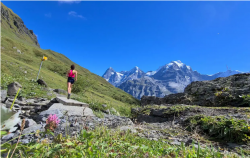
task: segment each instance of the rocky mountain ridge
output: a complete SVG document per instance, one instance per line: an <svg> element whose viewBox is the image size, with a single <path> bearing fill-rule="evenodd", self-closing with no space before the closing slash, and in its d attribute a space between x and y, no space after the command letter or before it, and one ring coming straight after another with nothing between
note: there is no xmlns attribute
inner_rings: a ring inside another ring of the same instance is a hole
<svg viewBox="0 0 250 158"><path fill-rule="evenodd" d="M245 107L250 107L250 73L244 73L242 74L237 74L227 77L216 78L216 79L209 81L195 81L190 84L185 88L183 93L171 94L164 97L160 98L153 96L143 96L141 100L141 105L143 106L153 104L158 104L156 105L165 104L184 104L189 105L210 106L222 106Z"/></svg>
<svg viewBox="0 0 250 158"><path fill-rule="evenodd" d="M36 46L40 48L40 46L38 42L37 37L33 31L34 30L29 30L25 25L22 19L17 15L10 9L8 8L1 2L1 25L5 27L6 27L10 28L8 29L15 33L15 35L21 39L26 40L27 40L27 37L29 41L30 41Z"/></svg>
<svg viewBox="0 0 250 158"><path fill-rule="evenodd" d="M129 71L131 77L126 76L127 71L117 72L112 68L110 68L106 71L102 77L115 86L134 96L135 98L140 99L144 95L150 96L163 97L166 95L176 93L180 93L184 91L184 88L192 82L197 81L212 80L219 77L225 77L236 74L243 73L239 71L228 70L225 72L220 72L213 75L207 75L201 74L197 71L193 71L191 67L185 64L179 60L177 61L173 61L165 65L160 67L155 71L150 71L146 73L142 72L137 66L138 72L135 71L135 68Z"/></svg>

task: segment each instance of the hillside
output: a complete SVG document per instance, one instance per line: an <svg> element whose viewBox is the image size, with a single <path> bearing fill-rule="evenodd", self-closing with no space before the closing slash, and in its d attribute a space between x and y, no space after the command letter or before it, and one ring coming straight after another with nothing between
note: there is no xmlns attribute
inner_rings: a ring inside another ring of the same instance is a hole
<svg viewBox="0 0 250 158"><path fill-rule="evenodd" d="M138 105L139 101L134 98L130 95L108 83L106 80L73 62L64 55L51 50L47 50L41 49L36 37L32 30L29 30L24 24L20 17L14 13L11 9L7 8L2 2L0 7L2 8L1 15L1 61L1 73L13 77L20 76L30 79L36 79L37 74L41 61L42 56L45 55L49 59L43 63L42 68L39 77L45 81L50 88L57 89L62 89L66 90L66 77L65 75L71 64L75 64L77 70L79 74L79 80L83 81L78 83L81 83L91 81L92 85L84 94L80 93L79 95L82 99L94 102L98 102L100 104L107 104L111 105L115 107L119 107L124 110L130 105Z"/></svg>

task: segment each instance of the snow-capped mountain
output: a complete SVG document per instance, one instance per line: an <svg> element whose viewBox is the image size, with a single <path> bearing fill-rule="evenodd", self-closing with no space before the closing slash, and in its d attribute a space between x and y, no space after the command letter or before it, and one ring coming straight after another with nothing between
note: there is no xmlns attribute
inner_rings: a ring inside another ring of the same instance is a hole
<svg viewBox="0 0 250 158"><path fill-rule="evenodd" d="M136 66L134 68L129 71L127 71L115 72L110 66L109 70L108 68L102 77L106 79L106 81L110 82L111 84L115 86L119 86L122 83L128 81L126 80L131 80L140 78L144 76L145 74L142 70L138 69L140 68Z"/></svg>
<svg viewBox="0 0 250 158"><path fill-rule="evenodd" d="M145 73L137 67L135 67L129 71L115 72L111 67L106 71L103 76L106 80L115 86L121 89L139 99L144 95L162 97L169 94L174 93L178 93L183 92L185 87L192 82L195 81L212 80L219 77L225 77L244 72L237 71L233 71L229 70L225 72L220 72L213 75L203 75L196 71L193 71L191 67L183 63L179 60L173 61L167 64L160 67L154 71L149 71Z"/></svg>

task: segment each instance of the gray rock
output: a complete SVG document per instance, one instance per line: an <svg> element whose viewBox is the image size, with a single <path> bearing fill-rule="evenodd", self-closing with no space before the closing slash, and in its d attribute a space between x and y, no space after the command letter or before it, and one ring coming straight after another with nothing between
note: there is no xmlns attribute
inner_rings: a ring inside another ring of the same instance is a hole
<svg viewBox="0 0 250 158"><path fill-rule="evenodd" d="M54 92L61 94L66 94L69 93L65 90L59 89L55 89Z"/></svg>
<svg viewBox="0 0 250 158"><path fill-rule="evenodd" d="M37 83L43 86L48 87L45 81L41 79L39 79L38 78ZM41 76L41 78L42 78L42 77Z"/></svg>
<svg viewBox="0 0 250 158"><path fill-rule="evenodd" d="M63 118L64 114L59 110L57 109L53 109L55 110L46 110L41 112L38 116L34 116L33 118L37 123L41 123L44 122L42 123L46 122L47 119L49 115L54 115L55 113L58 118Z"/></svg>
<svg viewBox="0 0 250 158"><path fill-rule="evenodd" d="M93 113L92 109L91 109L87 107L71 106L64 105L60 103L55 103L47 110L52 110L57 109L61 111L63 113L67 111L67 115L70 116L95 116Z"/></svg>
<svg viewBox="0 0 250 158"><path fill-rule="evenodd" d="M7 95L7 91L5 90L1 90L1 101L2 103L5 102Z"/></svg>
<svg viewBox="0 0 250 158"><path fill-rule="evenodd" d="M84 107L88 107L90 106L86 103L80 102L72 99L68 99L65 97L56 97L56 100L60 103L64 105L71 105Z"/></svg>
<svg viewBox="0 0 250 158"><path fill-rule="evenodd" d="M25 127L23 128L27 128L30 127L34 125L38 125L37 124L33 119L25 119ZM21 122L20 122L18 124L21 128Z"/></svg>
<svg viewBox="0 0 250 158"><path fill-rule="evenodd" d="M21 84L18 83L18 82L14 82L8 85L8 89L7 94L11 96L15 96L19 89L20 88L22 88Z"/></svg>
<svg viewBox="0 0 250 158"><path fill-rule="evenodd" d="M13 49L18 49L15 47L13 47Z"/></svg>
<svg viewBox="0 0 250 158"><path fill-rule="evenodd" d="M20 142L22 142L23 144L27 144L31 141L28 139L21 139Z"/></svg>
<svg viewBox="0 0 250 158"><path fill-rule="evenodd" d="M36 132L38 130L42 131L42 125L38 124L36 125L34 125L27 128L23 130L22 134L26 134Z"/></svg>
<svg viewBox="0 0 250 158"><path fill-rule="evenodd" d="M6 140L7 141L13 138L15 134L13 133L11 133L2 137L2 140Z"/></svg>

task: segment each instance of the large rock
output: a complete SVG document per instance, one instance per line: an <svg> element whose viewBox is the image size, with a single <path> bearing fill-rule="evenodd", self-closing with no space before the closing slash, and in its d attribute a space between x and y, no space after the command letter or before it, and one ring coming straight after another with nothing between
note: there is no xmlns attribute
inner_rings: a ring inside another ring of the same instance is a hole
<svg viewBox="0 0 250 158"><path fill-rule="evenodd" d="M141 104L143 106L151 104L158 104L156 105L165 104L185 104L189 105L212 106L234 106L239 107L250 106L250 100L241 96L250 95L250 73L246 73L244 74L238 74L227 77L223 77L210 81L195 81L190 84L185 88L184 93L180 93L168 95L163 98L151 97L142 97Z"/></svg>
<svg viewBox="0 0 250 158"><path fill-rule="evenodd" d="M94 112L89 108L87 107L71 106L64 105L60 103L55 103L47 110L54 110L58 109L59 110L63 113L67 112L67 115L70 116L96 116L92 113Z"/></svg>
<svg viewBox="0 0 250 158"><path fill-rule="evenodd" d="M79 106L87 107L90 106L86 103L80 102L72 99L68 99L65 97L57 97L56 99L58 102L63 104L64 105Z"/></svg>
<svg viewBox="0 0 250 158"><path fill-rule="evenodd" d="M38 78L37 83L43 86L48 87L45 81L41 79L39 79Z"/></svg>
<svg viewBox="0 0 250 158"><path fill-rule="evenodd" d="M7 94L10 96L15 96L19 89L20 88L22 88L21 84L18 83L18 82L14 82L8 85L8 89Z"/></svg>
<svg viewBox="0 0 250 158"><path fill-rule="evenodd" d="M39 115L34 118L36 122L37 121L40 121L45 122L49 115L54 115L55 113L57 117L60 118L64 116L64 115L60 110L56 109L51 109L53 110L49 109L51 110L46 110L41 112Z"/></svg>

